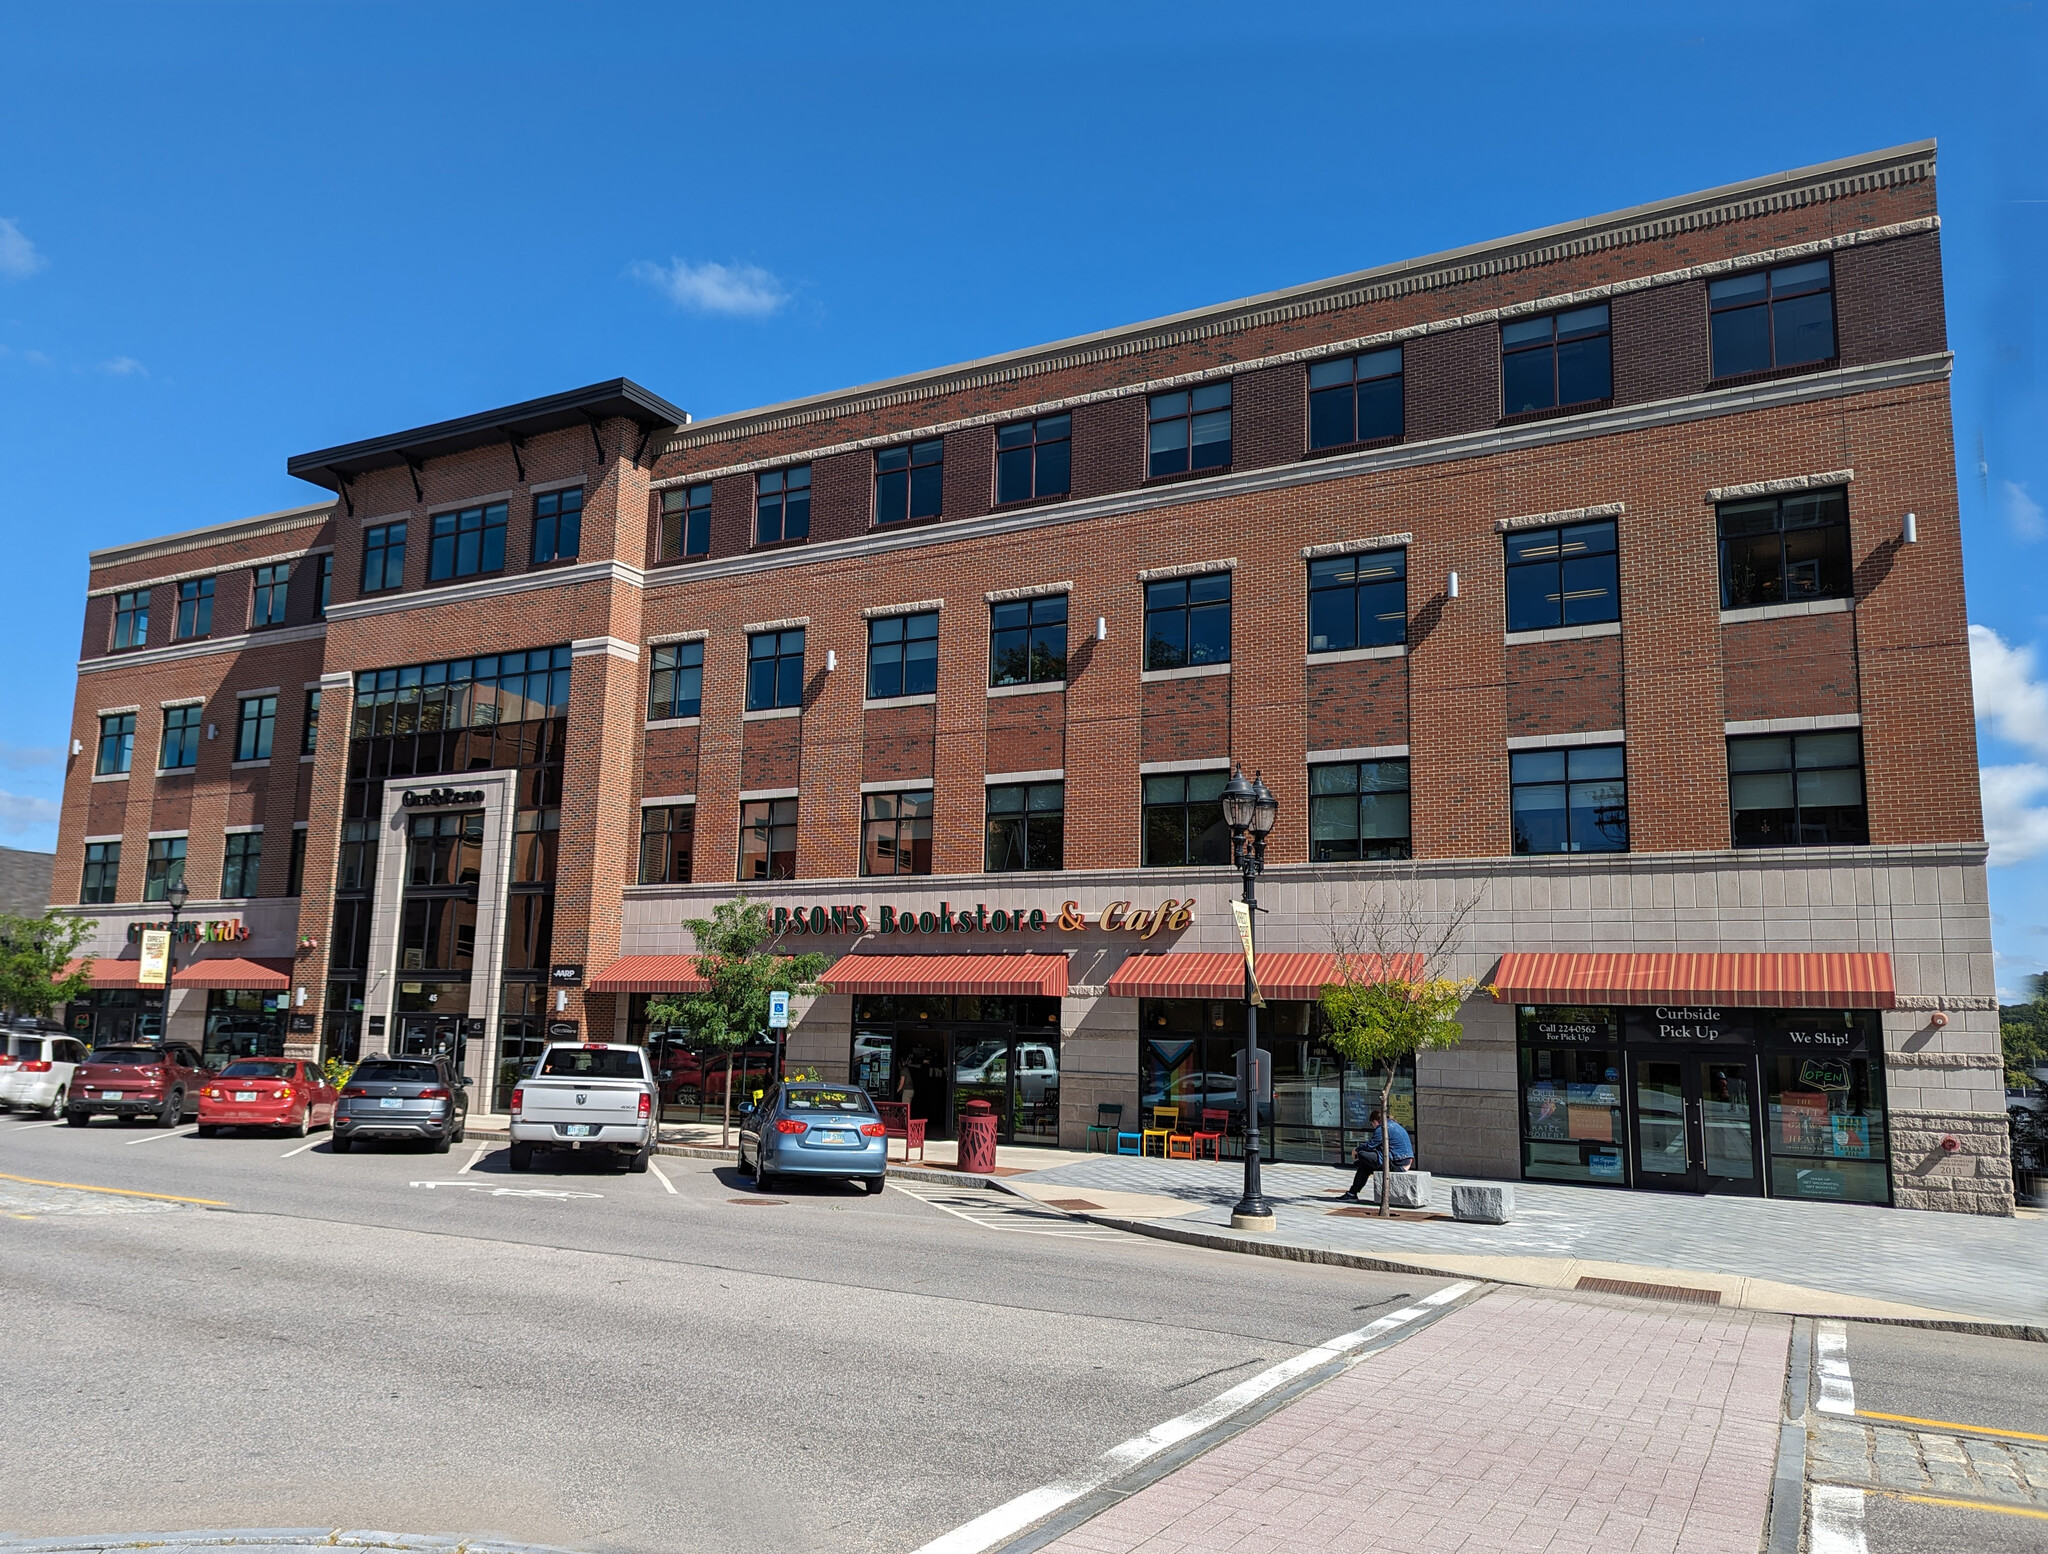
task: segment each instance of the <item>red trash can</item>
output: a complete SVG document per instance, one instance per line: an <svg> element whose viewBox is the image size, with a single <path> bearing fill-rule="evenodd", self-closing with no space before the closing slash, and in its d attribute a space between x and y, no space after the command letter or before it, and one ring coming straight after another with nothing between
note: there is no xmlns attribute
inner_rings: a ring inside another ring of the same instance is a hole
<svg viewBox="0 0 2048 1554"><path fill-rule="evenodd" d="M986 1100L974 1099L966 1103L958 1119L958 1145L957 1168L964 1172L987 1175L993 1174L996 1164L997 1120L991 1105Z"/></svg>

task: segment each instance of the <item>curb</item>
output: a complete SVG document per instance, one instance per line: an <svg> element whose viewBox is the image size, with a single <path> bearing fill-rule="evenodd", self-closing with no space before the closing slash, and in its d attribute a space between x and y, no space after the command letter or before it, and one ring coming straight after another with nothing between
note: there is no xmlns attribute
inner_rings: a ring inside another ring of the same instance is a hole
<svg viewBox="0 0 2048 1554"><path fill-rule="evenodd" d="M258 1554L276 1550L306 1548L409 1551L413 1554L574 1554L555 1547L496 1540L327 1527L323 1528L223 1529L170 1533L126 1533L89 1536L14 1538L0 1532L0 1551L16 1551L20 1554L114 1554L118 1551L153 1549L185 1550L239 1548Z"/></svg>

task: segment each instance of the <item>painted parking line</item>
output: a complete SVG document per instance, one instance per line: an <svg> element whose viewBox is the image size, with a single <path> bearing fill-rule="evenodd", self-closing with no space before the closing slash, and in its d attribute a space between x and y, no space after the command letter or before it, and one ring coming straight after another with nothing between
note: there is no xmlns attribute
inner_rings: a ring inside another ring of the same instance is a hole
<svg viewBox="0 0 2048 1554"><path fill-rule="evenodd" d="M1900 1492L1879 1491L1897 1499L1913 1503L2007 1515L2048 1521L2048 1511L2003 1503L1952 1498Z"/></svg>
<svg viewBox="0 0 2048 1554"><path fill-rule="evenodd" d="M60 1118L52 1120L42 1121L26 1124L18 1125L10 1131L24 1131L34 1128L45 1128L63 1125L65 1119Z"/></svg>
<svg viewBox="0 0 2048 1554"><path fill-rule="evenodd" d="M1809 1554L1869 1554L1863 1526L1865 1496L1863 1490L1815 1483L1810 1490Z"/></svg>
<svg viewBox="0 0 2048 1554"><path fill-rule="evenodd" d="M1998 1438L2048 1442L2048 1434L2044 1434L1866 1410L1857 1410L1856 1417L1866 1419L1933 1428L1954 1433Z"/></svg>
<svg viewBox="0 0 2048 1554"><path fill-rule="evenodd" d="M677 1190L665 1172L663 1172L656 1160L650 1158L648 1163L650 1171L659 1179L668 1194L675 1195Z"/></svg>
<svg viewBox="0 0 2048 1554"><path fill-rule="evenodd" d="M489 1187L461 1181L416 1180L408 1183L409 1188L430 1189L456 1187L496 1197L514 1197L560 1199L601 1199L604 1195L600 1193L569 1190L536 1188Z"/></svg>
<svg viewBox="0 0 2048 1554"><path fill-rule="evenodd" d="M141 1138L126 1141L128 1148L135 1145L161 1141L167 1138L193 1136L196 1132L196 1127L185 1127L147 1135Z"/></svg>
<svg viewBox="0 0 2048 1554"><path fill-rule="evenodd" d="M480 1142L477 1146L467 1162L459 1169L458 1174L467 1174L471 1171L492 1147L489 1142Z"/></svg>
<svg viewBox="0 0 2048 1554"><path fill-rule="evenodd" d="M1815 1342L1816 1367L1821 1389L1815 1407L1819 1412L1840 1416L1852 1416L1856 1413L1853 1384L1848 1364L1846 1326L1841 1320L1824 1320L1818 1323Z"/></svg>
<svg viewBox="0 0 2048 1554"><path fill-rule="evenodd" d="M142 1191L30 1178L0 1172L0 1180L12 1181L30 1185L191 1204L213 1207L227 1207L226 1202Z"/></svg>
<svg viewBox="0 0 2048 1554"><path fill-rule="evenodd" d="M313 1149L317 1144L322 1143L323 1139L315 1137L295 1146L279 1158L288 1159Z"/></svg>
<svg viewBox="0 0 2048 1554"><path fill-rule="evenodd" d="M944 1187L921 1184L910 1186L891 1180L889 1187L956 1218L986 1229L1073 1239L1126 1239L1124 1232L1101 1227L1036 1202L985 1189Z"/></svg>

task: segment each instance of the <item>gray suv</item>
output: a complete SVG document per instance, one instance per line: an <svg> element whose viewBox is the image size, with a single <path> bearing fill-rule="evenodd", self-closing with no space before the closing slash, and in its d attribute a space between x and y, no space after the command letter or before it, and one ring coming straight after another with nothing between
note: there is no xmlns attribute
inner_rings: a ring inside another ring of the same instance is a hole
<svg viewBox="0 0 2048 1554"><path fill-rule="evenodd" d="M374 1057L360 1062L340 1092L332 1124L331 1148L334 1153L346 1153L358 1137L426 1141L441 1154L465 1136L468 1079L455 1074L446 1059Z"/></svg>

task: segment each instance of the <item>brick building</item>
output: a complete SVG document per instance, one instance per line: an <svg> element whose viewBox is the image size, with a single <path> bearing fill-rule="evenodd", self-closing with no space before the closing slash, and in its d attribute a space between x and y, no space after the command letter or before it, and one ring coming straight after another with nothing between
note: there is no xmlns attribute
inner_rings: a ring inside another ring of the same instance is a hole
<svg viewBox="0 0 2048 1554"><path fill-rule="evenodd" d="M161 997L133 987L131 936L182 868L195 898L168 1019L210 1050L454 1050L491 1106L551 1024L657 1044L671 1114L717 1112L723 1079L682 1032L647 1029L646 997L690 984L688 919L745 887L774 905L791 943L838 962L790 1032L795 1059L908 1099L942 1133L968 1098L989 1099L1008 1138L1078 1145L1104 1104L1236 1136L1243 1019L1218 791L1231 761L1262 774L1280 804L1261 890L1271 1140L1281 1158L1346 1158L1378 1082L1346 1071L1317 1038L1333 921L1384 890L1439 908L1477 898L1459 965L1497 990L1466 1005L1464 1042L1398 1079L1424 1162L1444 1171L2010 1213L1954 475L1932 143L1879 152L923 374L700 421L623 381L291 458L319 503L93 554L56 892L99 918L97 989L73 1025L103 1034L162 1027Z"/></svg>

